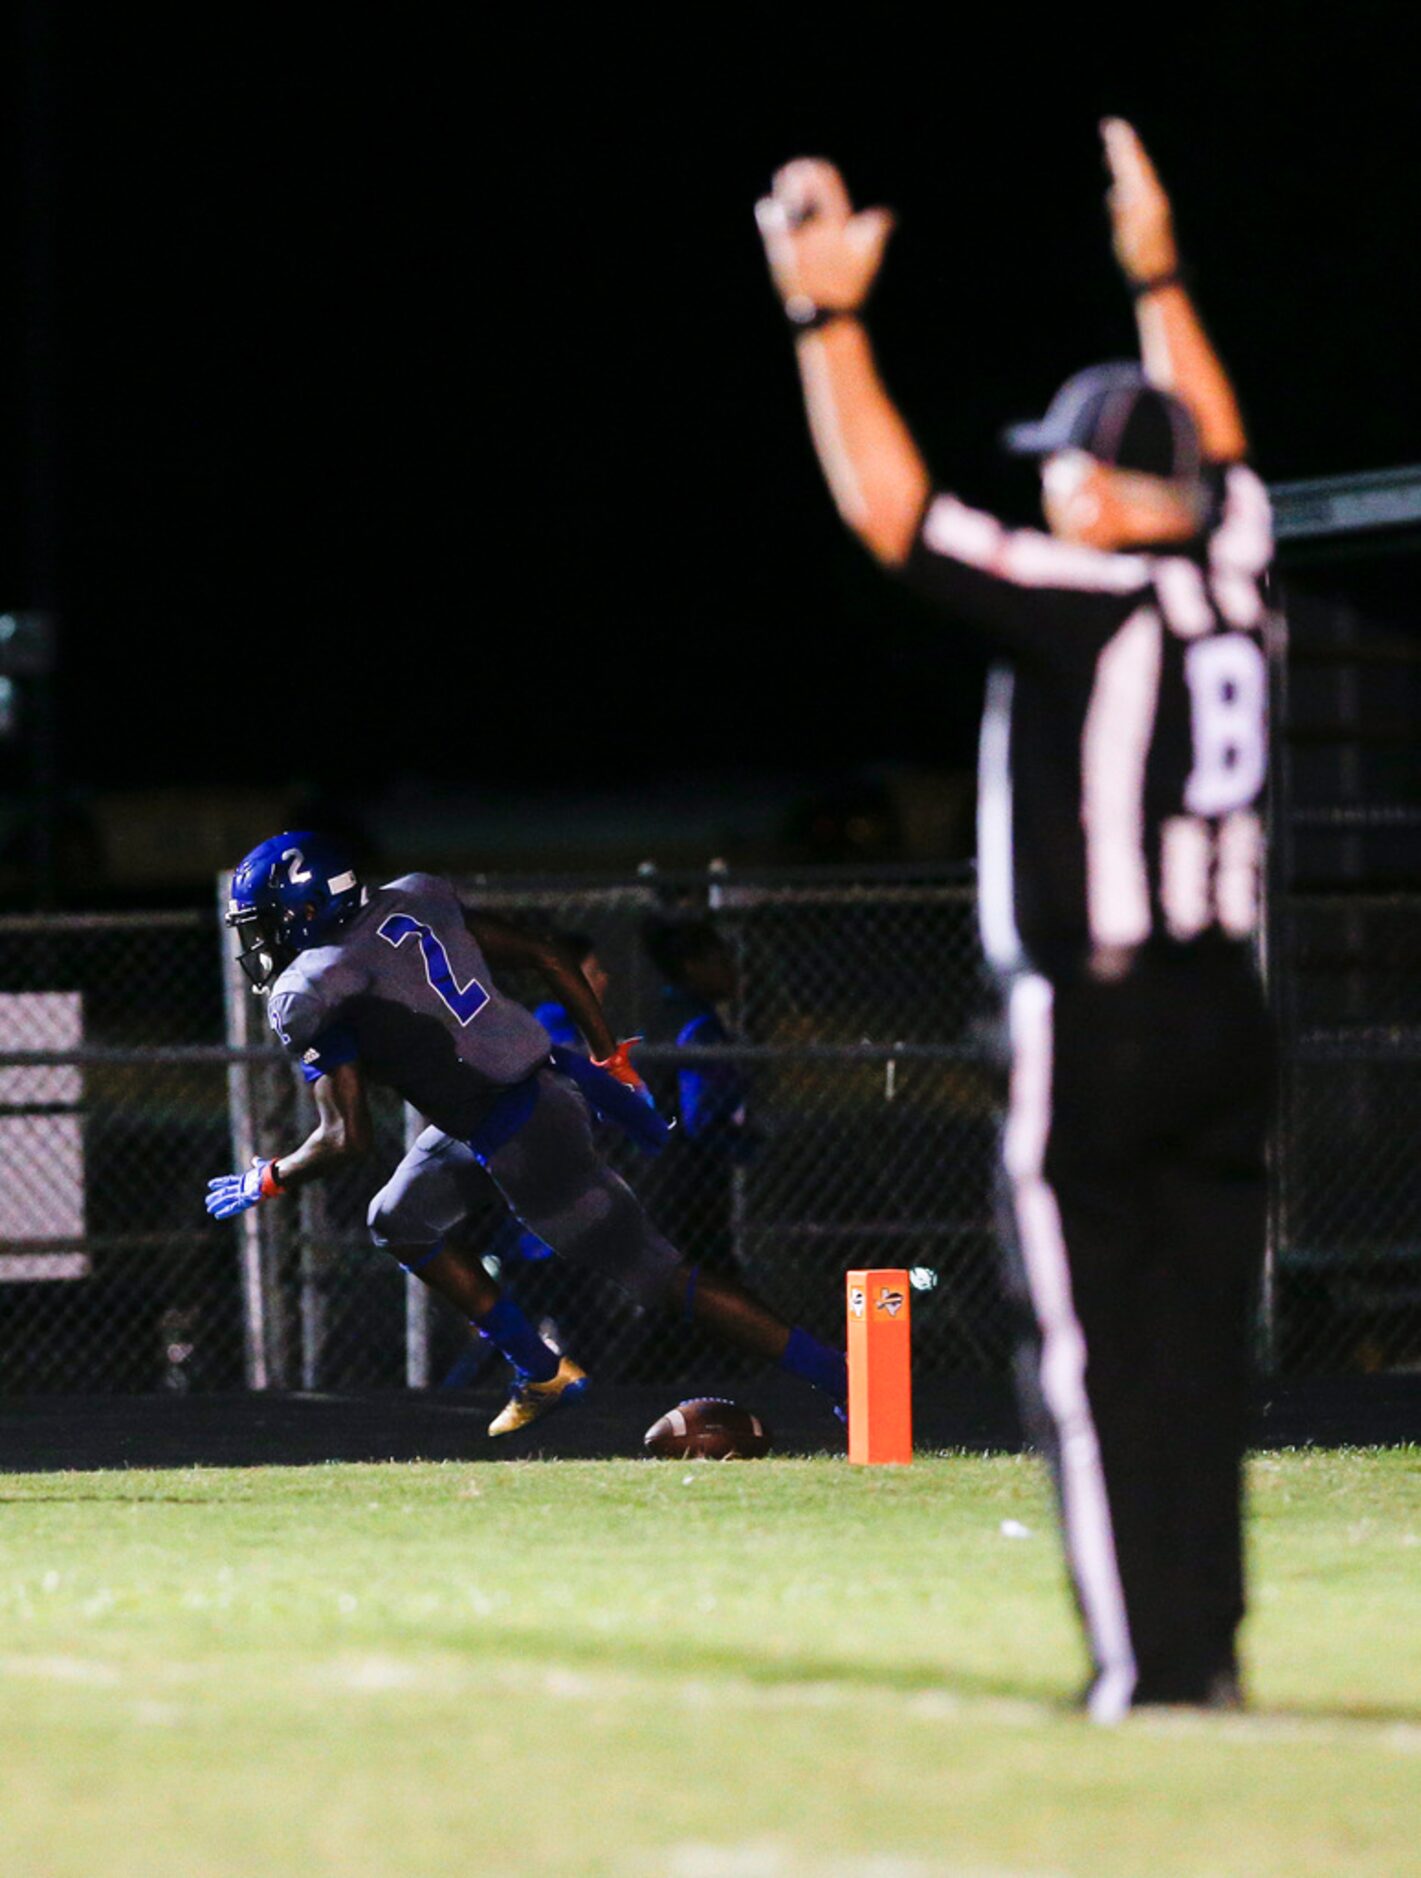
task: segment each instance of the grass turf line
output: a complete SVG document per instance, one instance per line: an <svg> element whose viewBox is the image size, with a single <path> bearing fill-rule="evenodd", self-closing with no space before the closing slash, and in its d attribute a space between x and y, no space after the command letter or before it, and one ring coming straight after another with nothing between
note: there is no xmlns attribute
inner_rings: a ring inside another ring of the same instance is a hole
<svg viewBox="0 0 1421 1878"><path fill-rule="evenodd" d="M496 1872L742 1874L1087 1874L1094 1878L1248 1873L1253 1878L1413 1872L1421 1810L1421 1450L1264 1455L1252 1463L1255 1612L1246 1640L1257 1712L1241 1718L1141 1717L1109 1734L1064 1710L1084 1674L1041 1469L1023 1458L924 1457L910 1470L852 1470L829 1460L718 1466L642 1461L184 1471L0 1477L0 1871L68 1878Z"/></svg>

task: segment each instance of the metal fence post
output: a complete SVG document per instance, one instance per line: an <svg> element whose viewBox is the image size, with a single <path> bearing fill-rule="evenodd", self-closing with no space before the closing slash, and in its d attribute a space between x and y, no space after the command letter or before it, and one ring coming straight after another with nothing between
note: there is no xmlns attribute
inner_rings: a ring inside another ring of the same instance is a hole
<svg viewBox="0 0 1421 1878"><path fill-rule="evenodd" d="M252 1208L236 1221L242 1304L245 1379L249 1390L264 1391L271 1386L267 1340L268 1332L262 1236L257 1209ZM232 876L226 872L217 879L218 914L225 1027L228 1044L244 1051L251 1043L251 1002L245 978L233 955L224 924ZM256 1152L251 1065L244 1057L230 1064L227 1074L230 1122L234 1167L246 1169Z"/></svg>
<svg viewBox="0 0 1421 1878"><path fill-rule="evenodd" d="M1290 868L1288 803L1292 800L1288 745L1278 729L1286 720L1288 678L1286 617L1276 608L1271 613L1270 674L1269 785L1265 801L1266 834L1263 917L1259 924L1258 962L1273 1023L1277 1058L1274 1072L1273 1115L1268 1147L1268 1186L1262 1291L1259 1308L1258 1363L1264 1374L1273 1374L1277 1364L1278 1257L1284 1218L1287 1186L1286 1151L1282 1130L1286 1099L1284 1032L1289 931L1285 907Z"/></svg>
<svg viewBox="0 0 1421 1878"><path fill-rule="evenodd" d="M743 1161L732 1161L729 1172L731 1232L735 1269L742 1274L748 1273L748 1213L747 1175ZM730 941L735 970L735 988L731 1022L731 1036L738 1040L744 1040L747 1003L747 952L743 930L737 921L731 928ZM729 881L729 869L725 860L712 860L708 867L707 908L712 917L732 909L735 903L734 890Z"/></svg>
<svg viewBox="0 0 1421 1878"><path fill-rule="evenodd" d="M331 1227L328 1189L323 1183L314 1182L300 1188L297 1203L299 1226L299 1305L301 1365L301 1387L311 1392L321 1388L328 1316L322 1250L330 1241ZM298 1113L307 1121L315 1106L297 1069L293 1071Z"/></svg>
<svg viewBox="0 0 1421 1878"><path fill-rule="evenodd" d="M405 1385L411 1389L428 1389L430 1381L430 1297L427 1286L413 1273L406 1272L404 1283L405 1319ZM407 1103L404 1108L404 1136L406 1149L412 1146L424 1126L424 1118Z"/></svg>

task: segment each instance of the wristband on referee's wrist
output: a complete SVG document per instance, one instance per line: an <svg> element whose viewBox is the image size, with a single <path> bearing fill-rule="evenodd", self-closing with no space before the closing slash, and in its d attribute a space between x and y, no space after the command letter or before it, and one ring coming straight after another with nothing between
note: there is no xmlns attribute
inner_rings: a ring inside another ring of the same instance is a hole
<svg viewBox="0 0 1421 1878"><path fill-rule="evenodd" d="M1181 264L1175 266L1144 280L1130 282L1131 297L1138 300L1174 286L1182 286L1186 284L1186 272Z"/></svg>
<svg viewBox="0 0 1421 1878"><path fill-rule="evenodd" d="M789 297L784 304L784 310L795 335L818 331L837 319L857 319L862 308L818 306L806 296L796 294Z"/></svg>

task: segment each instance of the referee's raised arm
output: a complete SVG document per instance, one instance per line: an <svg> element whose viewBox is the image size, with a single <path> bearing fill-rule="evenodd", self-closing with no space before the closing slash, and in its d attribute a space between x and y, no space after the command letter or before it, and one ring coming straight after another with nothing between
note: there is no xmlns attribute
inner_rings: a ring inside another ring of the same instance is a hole
<svg viewBox="0 0 1421 1878"><path fill-rule="evenodd" d="M822 159L798 159L780 170L756 211L774 282L792 330L811 434L823 472L841 517L885 568L899 572L955 622L981 629L994 644L1019 651L1057 647L1065 623L1086 650L1115 629L1146 575L1139 558L1109 552L1127 540L1196 527L1195 517L1140 513L1140 488L1128 505L1096 475L1074 476L1054 499L1051 533L1012 528L934 488L923 458L880 377L862 317L894 222L884 208L855 211L839 171Z"/></svg>
<svg viewBox="0 0 1421 1878"><path fill-rule="evenodd" d="M929 473L910 433L884 387L860 315L878 273L894 220L886 209L854 210L841 176L831 162L801 158L780 169L756 211L774 282L796 336L796 350L812 437L828 485L843 520L882 563L893 568L906 562L930 493Z"/></svg>
<svg viewBox="0 0 1421 1878"><path fill-rule="evenodd" d="M1222 466L1242 460L1248 451L1245 429L1232 384L1204 330L1187 288L1174 231L1171 205L1152 162L1132 125L1113 117L1100 124L1112 184L1108 199L1115 254L1135 299L1142 363L1151 382L1179 398L1193 416L1205 460Z"/></svg>

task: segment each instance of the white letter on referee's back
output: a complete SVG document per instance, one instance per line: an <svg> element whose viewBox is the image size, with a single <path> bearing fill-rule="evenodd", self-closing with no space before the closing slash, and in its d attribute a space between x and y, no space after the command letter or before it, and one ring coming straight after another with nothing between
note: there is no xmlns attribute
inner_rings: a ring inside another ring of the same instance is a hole
<svg viewBox="0 0 1421 1878"><path fill-rule="evenodd" d="M1185 790L1185 806L1194 814L1212 817L1250 806L1261 790L1266 772L1267 663L1259 646L1240 633L1229 633L1194 641L1186 650L1184 665L1190 693L1194 764Z"/></svg>

